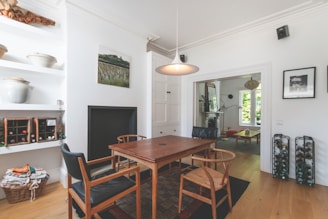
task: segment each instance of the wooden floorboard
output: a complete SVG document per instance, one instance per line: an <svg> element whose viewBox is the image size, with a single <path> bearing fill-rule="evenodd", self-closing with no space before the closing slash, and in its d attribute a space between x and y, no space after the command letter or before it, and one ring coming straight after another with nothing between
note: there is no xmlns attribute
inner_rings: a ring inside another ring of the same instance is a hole
<svg viewBox="0 0 328 219"><path fill-rule="evenodd" d="M260 164L260 160L258 155L253 155L237 152L237 158L234 160L231 171L231 175L235 177L250 181L249 187L247 189L228 215L225 219L261 219L265 218L270 219L328 219L328 187L324 186L316 185L312 188L304 185L299 185L293 180L284 181L272 178L272 174L261 172L259 168ZM0 218L11 219L60 219L67 218L67 214L66 189L63 188L60 183L47 184L42 195L32 202L26 201L14 204L8 204L6 199L0 200ZM189 159L183 159L183 162L189 162ZM74 218L77 218L75 214Z"/></svg>

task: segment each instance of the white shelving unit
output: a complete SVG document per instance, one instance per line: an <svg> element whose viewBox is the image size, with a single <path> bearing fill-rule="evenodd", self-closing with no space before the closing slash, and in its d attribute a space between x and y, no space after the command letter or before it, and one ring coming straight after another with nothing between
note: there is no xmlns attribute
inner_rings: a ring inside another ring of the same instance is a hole
<svg viewBox="0 0 328 219"><path fill-rule="evenodd" d="M62 109L60 109L59 106L55 105L43 104L0 104L0 111L57 111L59 112L64 110Z"/></svg>
<svg viewBox="0 0 328 219"><path fill-rule="evenodd" d="M13 61L1 60L0 61L0 68L14 72L17 71L23 71L29 74L45 74L49 76L63 78L65 77L64 71L62 70L49 68L41 67L23 63L18 63Z"/></svg>
<svg viewBox="0 0 328 219"><path fill-rule="evenodd" d="M33 88L30 93L30 97L27 103L19 104L0 102L0 118L21 116L22 117L42 117L52 115L56 116L60 113L63 114L65 110L56 104L56 99L65 100L65 82L66 78L65 67L65 57L64 26L59 19L54 26L30 25L13 20L0 15L0 28L2 31L0 39L0 43L6 46L8 51L0 60L0 79L11 77L21 77L31 82ZM61 146L59 141L43 142L26 144L4 147L0 147L0 155L56 147ZM58 61L53 68L49 68L36 66L30 63L26 56L33 52L39 52L54 55ZM54 10L49 13L58 13L58 10ZM38 2L30 2L33 4L38 4Z"/></svg>
<svg viewBox="0 0 328 219"><path fill-rule="evenodd" d="M0 147L0 155L2 155L14 153L28 151L43 149L55 147L59 147L60 146L60 142L59 140L57 141L53 141L45 142L35 143L20 145L5 147Z"/></svg>

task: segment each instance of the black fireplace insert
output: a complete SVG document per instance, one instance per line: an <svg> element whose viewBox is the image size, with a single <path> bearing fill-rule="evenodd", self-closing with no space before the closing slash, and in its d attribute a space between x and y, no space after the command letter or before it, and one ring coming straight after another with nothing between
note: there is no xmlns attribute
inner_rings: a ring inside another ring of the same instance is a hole
<svg viewBox="0 0 328 219"><path fill-rule="evenodd" d="M103 106L88 106L88 160L92 160L103 157L111 155L111 153L108 147L111 144L117 144L117 136L124 134L132 133L137 133L137 107L125 107Z"/></svg>

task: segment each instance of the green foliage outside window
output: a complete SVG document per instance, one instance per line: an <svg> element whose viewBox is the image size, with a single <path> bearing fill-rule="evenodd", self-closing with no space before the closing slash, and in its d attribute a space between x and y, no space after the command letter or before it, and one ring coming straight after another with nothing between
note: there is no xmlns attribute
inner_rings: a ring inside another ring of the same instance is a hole
<svg viewBox="0 0 328 219"><path fill-rule="evenodd" d="M251 93L249 91L245 91L243 92L242 93L242 123L249 124L251 121Z"/></svg>
<svg viewBox="0 0 328 219"><path fill-rule="evenodd" d="M255 90L241 90L240 92L241 104L242 108L240 116L240 124L243 125L261 125L261 85L259 85L259 87ZM254 102L252 98L256 100Z"/></svg>
<svg viewBox="0 0 328 219"><path fill-rule="evenodd" d="M256 90L256 118L255 120L257 125L260 125L261 123L261 90Z"/></svg>

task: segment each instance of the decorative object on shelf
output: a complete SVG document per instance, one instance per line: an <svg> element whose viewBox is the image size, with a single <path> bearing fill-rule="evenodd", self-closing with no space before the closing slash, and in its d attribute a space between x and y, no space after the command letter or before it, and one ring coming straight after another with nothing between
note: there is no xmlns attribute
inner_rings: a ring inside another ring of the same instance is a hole
<svg viewBox="0 0 328 219"><path fill-rule="evenodd" d="M275 134L273 137L272 162L272 170L273 178L279 178L283 180L288 180L289 178L289 153L290 137L282 134Z"/></svg>
<svg viewBox="0 0 328 219"><path fill-rule="evenodd" d="M13 77L11 78L3 79L1 82L1 92L2 100L3 102L16 103L25 103L29 94L30 86L29 87L30 82L25 80L25 79L17 77Z"/></svg>
<svg viewBox="0 0 328 219"><path fill-rule="evenodd" d="M315 98L315 79L316 67L307 67L309 68L304 68L287 70L283 71L283 99L309 98Z"/></svg>
<svg viewBox="0 0 328 219"><path fill-rule="evenodd" d="M57 119L55 118L34 118L34 124L36 131L35 129L36 134L36 138L37 142L50 141L58 140L57 139Z"/></svg>
<svg viewBox="0 0 328 219"><path fill-rule="evenodd" d="M44 67L51 67L57 62L56 58L50 55L41 53L34 53L27 55L27 57L31 62L31 63L37 66Z"/></svg>
<svg viewBox="0 0 328 219"><path fill-rule="evenodd" d="M296 137L295 140L295 162L296 182L299 184L305 184L309 186L313 186L315 183L315 143L312 137L306 136L302 136L304 137Z"/></svg>
<svg viewBox="0 0 328 219"><path fill-rule="evenodd" d="M178 40L179 36L178 29L179 18L178 9L178 2L177 0L176 19L176 52L175 57L171 64L169 64L157 67L155 70L159 73L167 75L185 75L194 73L198 71L199 71L199 67L191 64L183 63L180 58L178 48Z"/></svg>
<svg viewBox="0 0 328 219"><path fill-rule="evenodd" d="M32 12L17 6L17 0L0 0L0 14L14 20L28 24L32 23L46 25L55 25L55 21L52 20L36 14Z"/></svg>
<svg viewBox="0 0 328 219"><path fill-rule="evenodd" d="M258 87L259 86L259 82L255 80L252 79L252 76L250 80L249 80L244 84L245 88L252 90Z"/></svg>
<svg viewBox="0 0 328 219"><path fill-rule="evenodd" d="M57 105L59 108L59 110L61 110L64 104L63 100L59 99L57 99Z"/></svg>
<svg viewBox="0 0 328 219"><path fill-rule="evenodd" d="M57 128L58 126L57 131L57 135L60 142L60 146L61 145L64 143L64 139L66 139L64 127L63 122L63 117L64 111L59 111L58 113ZM59 109L61 109L61 107L62 107L64 103L63 100L57 100L57 103L59 106ZM61 103L59 104L58 103L59 101Z"/></svg>
<svg viewBox="0 0 328 219"><path fill-rule="evenodd" d="M30 119L28 118L4 118L4 142L6 146L16 145L25 144L29 144L30 142Z"/></svg>
<svg viewBox="0 0 328 219"><path fill-rule="evenodd" d="M129 88L130 68L130 57L115 51L108 49L104 46L100 46L99 48L98 61L98 83Z"/></svg>
<svg viewBox="0 0 328 219"><path fill-rule="evenodd" d="M4 147L6 146L4 138L4 118L0 118L0 147Z"/></svg>
<svg viewBox="0 0 328 219"><path fill-rule="evenodd" d="M0 58L7 52L8 52L7 48L5 48L7 47L1 44L0 45Z"/></svg>

